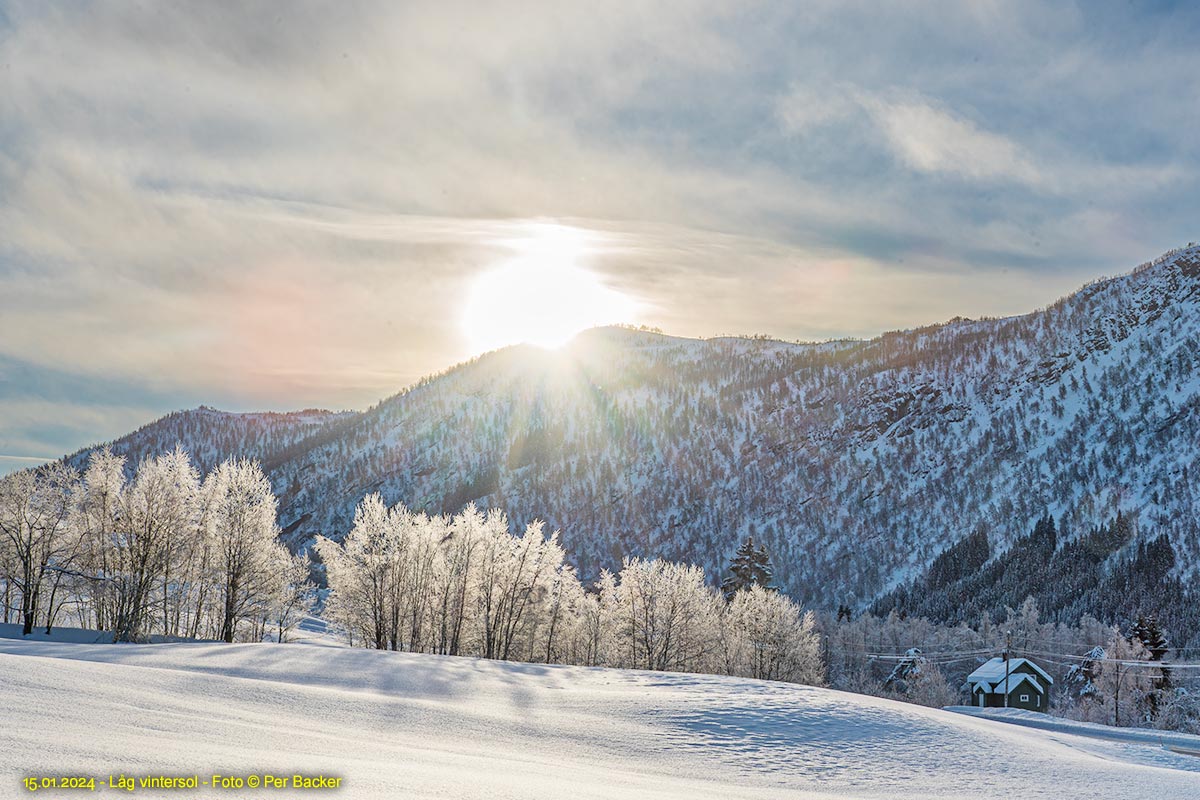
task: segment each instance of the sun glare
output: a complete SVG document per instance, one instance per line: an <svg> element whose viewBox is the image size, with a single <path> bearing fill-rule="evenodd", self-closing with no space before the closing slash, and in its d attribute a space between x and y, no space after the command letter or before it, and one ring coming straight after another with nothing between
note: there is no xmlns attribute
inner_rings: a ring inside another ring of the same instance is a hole
<svg viewBox="0 0 1200 800"><path fill-rule="evenodd" d="M582 330L601 325L632 321L636 306L630 298L607 286L597 276L575 263L588 249L578 231L560 226L538 226L533 237L514 241L515 257L480 275L471 286L463 312L463 330L474 352L483 352L512 344L525 343L548 348L559 348Z"/></svg>

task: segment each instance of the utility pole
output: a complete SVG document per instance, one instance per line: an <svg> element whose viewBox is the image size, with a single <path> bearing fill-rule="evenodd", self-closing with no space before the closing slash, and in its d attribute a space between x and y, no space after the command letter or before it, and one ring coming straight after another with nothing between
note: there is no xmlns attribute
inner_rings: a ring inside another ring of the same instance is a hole
<svg viewBox="0 0 1200 800"><path fill-rule="evenodd" d="M1009 695L1010 691L1009 678L1010 674L1009 667L1012 634L1010 630L1006 632L1006 642L1004 654L1005 670L1004 693L1004 707L1009 708Z"/></svg>

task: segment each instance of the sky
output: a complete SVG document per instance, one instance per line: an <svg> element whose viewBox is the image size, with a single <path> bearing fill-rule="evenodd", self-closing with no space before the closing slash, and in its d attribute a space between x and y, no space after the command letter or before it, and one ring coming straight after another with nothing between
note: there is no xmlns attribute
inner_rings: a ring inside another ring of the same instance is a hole
<svg viewBox="0 0 1200 800"><path fill-rule="evenodd" d="M1030 312L1098 277L1122 273L1168 249L1199 239L1200 11L1188 3L874 2L578 2L100 3L0 1L0 472L113 438L172 410L205 404L228 409L362 408L487 347L477 330L549 313L540 294L489 290L504 269L571 269L582 294L612 296L627 320L680 335L765 334L788 340L862 336L949 319Z"/></svg>

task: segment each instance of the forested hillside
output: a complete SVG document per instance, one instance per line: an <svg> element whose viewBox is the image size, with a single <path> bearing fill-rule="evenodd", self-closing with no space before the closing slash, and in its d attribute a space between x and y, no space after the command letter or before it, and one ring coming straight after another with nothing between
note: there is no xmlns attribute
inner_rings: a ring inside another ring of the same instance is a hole
<svg viewBox="0 0 1200 800"><path fill-rule="evenodd" d="M144 459L160 455L174 448L163 443L169 442L181 445L203 472L210 471L229 456L236 456L266 462L276 453L300 442L312 441L314 437L337 431L338 423L357 417L355 412L332 412L314 409L296 412L230 413L203 406L197 409L172 413L143 427L113 443L113 450L126 457L131 472ZM98 447L89 447L65 458L69 465L81 470L86 466L88 457Z"/></svg>
<svg viewBox="0 0 1200 800"><path fill-rule="evenodd" d="M1196 442L1200 442L1200 248L1190 247L1161 257L1122 277L1096 282L1042 310L1018 317L950 322L859 341L800 344L737 338L693 340L623 329L593 329L559 352L519 346L492 353L424 381L360 414L226 415L206 410L173 415L115 443L115 451L138 457L184 444L204 467L232 454L261 458L280 499L280 521L289 544L300 548L320 534L338 540L350 530L355 505L371 491L419 511L454 512L468 504L504 508L518 526L538 517L561 532L566 554L587 580L629 556L655 556L699 564L716 577L740 541L750 533L773 554L777 581L804 605L862 608L909 580L919 580L938 555L974 534L990 557L1005 552L1047 514L1055 520L1057 549L1089 536L1121 514L1129 533L1102 562L1103 570L1161 538L1173 548L1172 574L1187 580L1200 565Z"/></svg>
<svg viewBox="0 0 1200 800"><path fill-rule="evenodd" d="M1127 626L1140 618L1153 617L1170 633L1176 646L1190 641L1200 633L1200 610L1190 586L1178 577L1179 560L1168 533L1139 536L1129 516L1119 514L1112 523L1097 527L1071 540L1061 541L1052 517L1041 518L1029 533L1017 539L1006 552L992 554L983 530L953 545L935 559L925 574L876 601L872 610L883 617L892 612L952 623L976 624L985 614L997 620L1030 597L1046 621L1072 625L1086 615Z"/></svg>

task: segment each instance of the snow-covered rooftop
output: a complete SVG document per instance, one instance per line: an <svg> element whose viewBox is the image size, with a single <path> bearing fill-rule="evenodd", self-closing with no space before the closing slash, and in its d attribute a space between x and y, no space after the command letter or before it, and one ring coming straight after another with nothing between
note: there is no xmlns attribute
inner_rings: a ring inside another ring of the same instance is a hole
<svg viewBox="0 0 1200 800"><path fill-rule="evenodd" d="M1014 673L1009 676L1007 684L1003 675L996 682L980 681L973 681L977 689L981 689L986 693L996 693L1009 694L1023 683L1029 683L1037 693L1045 694L1045 690L1035 677L1027 673Z"/></svg>
<svg viewBox="0 0 1200 800"><path fill-rule="evenodd" d="M971 673L967 679L969 683L995 685L1003 682L1006 672L1011 673L1019 672L1018 667L1027 666L1035 672L1048 685L1053 684L1053 680L1048 673L1031 660L1024 658L1009 658L1007 669L1003 657L995 657L986 662ZM1041 692L1040 684L1035 683Z"/></svg>

